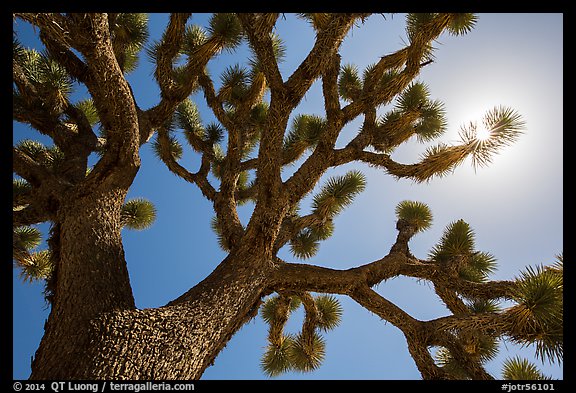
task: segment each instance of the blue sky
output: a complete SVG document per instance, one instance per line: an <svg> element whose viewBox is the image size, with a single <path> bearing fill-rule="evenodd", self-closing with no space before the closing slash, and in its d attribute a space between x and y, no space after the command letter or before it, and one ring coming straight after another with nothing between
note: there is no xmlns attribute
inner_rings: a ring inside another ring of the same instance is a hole
<svg viewBox="0 0 576 393"><path fill-rule="evenodd" d="M527 130L514 145L508 147L486 168L473 169L468 160L451 175L422 184L396 180L372 167L347 165L336 169L326 175L340 174L352 168L359 168L367 177L367 189L336 219L334 236L322 244L318 254L308 263L342 269L367 263L380 258L387 253L396 235L394 209L397 203L406 199L427 203L434 215L433 228L414 237L410 244L413 254L424 259L449 223L462 218L475 230L477 249L489 252L497 258L498 268L491 279L513 279L524 267L552 263L563 247L563 14L513 14L481 14L474 30L461 38L443 34L436 42L435 62L424 68L418 79L429 85L432 99L444 101L448 119L448 129L441 140L447 143L456 143L460 126L477 119L486 111L500 104L517 109L527 123ZM162 306L204 278L224 256L210 227L213 210L198 189L173 175L157 160L149 144L141 148L142 166L127 197L144 197L153 202L158 210L157 220L150 229L140 232L125 230L123 234L126 258L137 306L143 308ZM314 373L288 373L276 379L421 379L400 332L346 297L339 297L345 310L341 326L326 334L326 360ZM43 299L42 284L23 284L14 268L13 277L13 378L28 378L30 371L30 359L39 344L48 312ZM266 346L267 325L257 316L240 329L203 375L203 379L266 379L258 364ZM406 43L403 14L388 16L375 15L353 30L341 47L342 63L355 63L360 70ZM447 315L447 311L437 299L430 285L407 278L396 278L377 285L376 290L417 318L425 320ZM289 15L278 22L277 31L287 45L286 57L280 68L285 80L312 47L312 30L306 23ZM158 91L145 55L141 57L141 68L128 77L140 106L145 109L157 103ZM509 342L502 342L499 356L486 367L498 379L502 360L519 353L532 359L533 347L518 349ZM323 114L321 92L317 82L301 102L298 113ZM234 54L224 53L208 64L214 80L225 67L245 58L245 49ZM414 162L428 145L411 142L394 153L393 158L404 163ZM150 18L150 35L155 40L162 33L168 15L152 14ZM562 367L534 360L544 373L554 378L563 378ZM14 26L21 32L20 41L32 44L33 30L18 20ZM14 139L37 137L27 127L14 123ZM198 167L198 159L188 151L180 162L194 172ZM193 97L200 109L203 122L214 120L199 95ZM295 313L286 329L295 333L302 321L302 314ZM357 129L359 122L352 122L342 140L343 144ZM195 14L191 23L205 24L207 14ZM248 221L251 205L240 208L241 219ZM283 249L279 255L289 261L298 261Z"/></svg>

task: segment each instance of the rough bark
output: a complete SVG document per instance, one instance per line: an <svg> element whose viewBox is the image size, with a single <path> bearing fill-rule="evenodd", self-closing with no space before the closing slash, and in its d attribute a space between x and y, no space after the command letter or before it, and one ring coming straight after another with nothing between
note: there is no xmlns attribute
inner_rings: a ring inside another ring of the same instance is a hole
<svg viewBox="0 0 576 393"><path fill-rule="evenodd" d="M103 312L114 310L126 310L135 308L128 276L120 233L119 212L125 197L125 191L113 189L88 195L82 198L71 198L60 206L57 228L52 237L52 251L55 264L49 286L52 291L52 309L45 327L45 333L32 365L31 379L68 379L83 357L83 353L88 344L89 322Z"/></svg>
<svg viewBox="0 0 576 393"><path fill-rule="evenodd" d="M263 271L248 269L239 274L232 259L228 258L209 276L185 295L164 307L140 310L119 310L104 314L91 322L89 335L92 343L87 349L84 358L86 363L76 369L76 374L72 377L98 379L178 379L182 380L199 379L207 367L212 364L216 356L241 326L255 315L262 295Z"/></svg>

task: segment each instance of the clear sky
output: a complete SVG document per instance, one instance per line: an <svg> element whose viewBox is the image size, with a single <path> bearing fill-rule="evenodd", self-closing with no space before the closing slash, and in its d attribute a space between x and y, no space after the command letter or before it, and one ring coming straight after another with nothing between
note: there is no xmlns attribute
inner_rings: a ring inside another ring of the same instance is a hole
<svg viewBox="0 0 576 393"><path fill-rule="evenodd" d="M512 279L525 267L554 262L555 256L563 251L563 14L512 13L508 14L479 14L478 26L465 36L455 37L444 34L435 43L435 61L424 68L418 79L429 86L431 98L444 101L449 129L440 140L456 144L460 127L497 105L511 106L522 115L527 124L526 131L515 144L506 148L489 167L474 170L468 160L451 175L419 185L406 180L397 181L381 171L362 165L340 167L327 175L340 174L355 166L367 175L367 187L351 206L336 218L334 236L321 244L319 253L307 263L343 269L371 262L387 254L396 237L394 207L403 199L416 200L429 204L434 216L433 227L410 240L413 255L424 259L440 238L446 225L458 219L466 220L476 232L476 247L497 257L498 268L491 279ZM162 306L204 278L224 256L210 227L213 210L198 189L173 175L153 154L151 145L141 147L142 166L127 197L145 197L154 203L159 214L152 228L141 232L124 230L123 235L126 258L137 306L143 308ZM344 308L341 326L325 334L326 358L322 366L313 373L288 373L276 379L421 379L401 332L345 297L339 297ZM49 311L43 299L43 284L24 284L13 269L13 378L22 380L30 375L30 360L38 347ZM353 30L341 47L342 63L355 63L360 70L407 43L403 14L373 16ZM266 346L267 326L259 316L242 327L203 375L203 379L266 379L258 364ZM449 314L428 284L405 278L396 278L377 285L377 291L418 319L428 320ZM297 67L313 44L312 30L305 22L288 14L278 20L277 31L287 46L286 58L280 69L285 79ZM140 106L145 109L158 102L158 90L145 54L141 59L141 68L128 76ZM555 378L563 378L562 366L533 359L534 347L518 349L511 342L501 342L499 356L486 367L493 376L500 378L502 359L520 353L535 362L545 374ZM321 92L317 82L298 107L299 113L323 114ZM414 162L428 145L409 143L394 154L392 158L404 163ZM225 53L208 64L215 81L218 73L246 51L240 50L235 54ZM151 14L149 28L152 39L160 38L168 15ZM33 30L19 19L14 25L23 44L34 45ZM27 127L14 123L14 140L36 137ZM198 167L198 159L188 151L180 162L194 172ZM205 123L214 120L199 95L194 97ZM297 332L303 317L297 312L288 324L287 331ZM240 208L241 218L248 222L251 205ZM207 14L195 14L190 22L204 24ZM357 129L359 122L353 122L348 129L348 139ZM289 261L298 261L283 249L279 255Z"/></svg>

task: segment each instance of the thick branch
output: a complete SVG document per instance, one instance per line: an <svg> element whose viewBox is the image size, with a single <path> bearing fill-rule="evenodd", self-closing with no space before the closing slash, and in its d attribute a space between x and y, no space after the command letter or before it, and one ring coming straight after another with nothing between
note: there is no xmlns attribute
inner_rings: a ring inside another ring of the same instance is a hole
<svg viewBox="0 0 576 393"><path fill-rule="evenodd" d="M191 14L176 13L170 14L170 20L163 37L163 39L157 49L157 63L154 75L160 87L163 96L169 96L174 88L173 71L173 63L180 50L183 41L183 37L187 20Z"/></svg>
<svg viewBox="0 0 576 393"><path fill-rule="evenodd" d="M256 55L262 71L265 75L266 79L273 90L283 90L283 82L274 53L272 38L270 35L270 29L271 27L269 23L256 23L256 18L253 14L243 13L236 14L242 24L244 30L248 37L250 44Z"/></svg>
<svg viewBox="0 0 576 393"><path fill-rule="evenodd" d="M290 98L289 105L293 108L297 105L313 83L320 75L327 65L332 64L331 60L336 52L342 41L352 26L355 20L360 15L350 14L333 14L333 15L327 26L318 33L316 39L314 46L307 56L285 83L286 91Z"/></svg>
<svg viewBox="0 0 576 393"><path fill-rule="evenodd" d="M417 320L367 286L363 285L358 287L350 296L363 307L389 322L402 331L407 340L409 350L418 368L424 379L451 379L449 375L437 366L434 361L428 350L427 335L423 327L422 322Z"/></svg>
<svg viewBox="0 0 576 393"><path fill-rule="evenodd" d="M197 173L192 173L178 163L174 158L170 150L170 141L167 128L162 127L158 129L158 142L160 146L160 153L162 161L164 162L170 171L190 183L198 185L204 196L209 200L214 201L217 193L207 179L210 168L210 161L205 154L202 157L201 167Z"/></svg>

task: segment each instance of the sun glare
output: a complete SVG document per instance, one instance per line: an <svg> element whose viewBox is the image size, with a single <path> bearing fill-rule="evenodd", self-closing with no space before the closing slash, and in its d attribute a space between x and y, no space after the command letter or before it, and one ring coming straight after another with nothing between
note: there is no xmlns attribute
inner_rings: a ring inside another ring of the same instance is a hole
<svg viewBox="0 0 576 393"><path fill-rule="evenodd" d="M490 138L492 132L484 127L478 127L476 133L476 139L480 141L484 141Z"/></svg>

